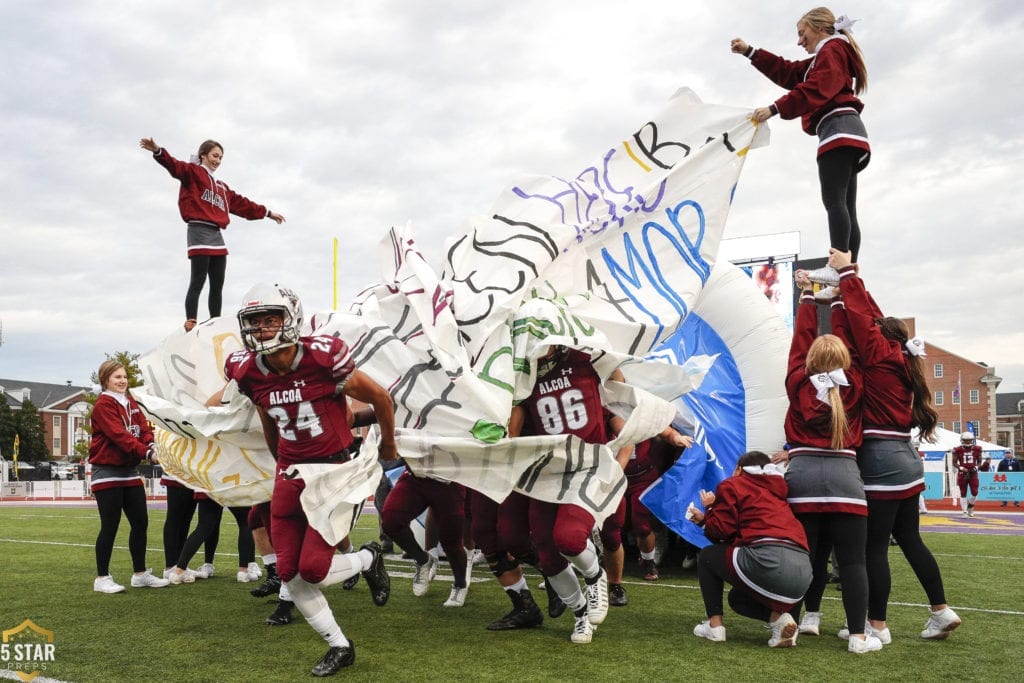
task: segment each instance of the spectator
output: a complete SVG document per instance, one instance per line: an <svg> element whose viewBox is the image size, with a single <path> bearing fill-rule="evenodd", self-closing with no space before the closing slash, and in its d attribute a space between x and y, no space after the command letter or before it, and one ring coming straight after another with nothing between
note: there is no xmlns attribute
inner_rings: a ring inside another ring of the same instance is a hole
<svg viewBox="0 0 1024 683"><path fill-rule="evenodd" d="M1012 451L1008 450L1004 452L1004 458L997 464L997 472L1019 472L1024 471L1020 462L1020 461L1014 458ZM1020 507L1020 500L1014 500L1014 507ZM1007 504L1007 501L1002 501L1001 506L1006 508Z"/></svg>

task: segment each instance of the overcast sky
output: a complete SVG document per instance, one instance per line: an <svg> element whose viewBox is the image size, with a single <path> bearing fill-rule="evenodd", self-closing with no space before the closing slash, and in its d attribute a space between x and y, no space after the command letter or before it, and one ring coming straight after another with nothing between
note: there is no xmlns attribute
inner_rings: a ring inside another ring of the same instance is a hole
<svg viewBox="0 0 1024 683"><path fill-rule="evenodd" d="M145 352L182 325L188 272L184 224L177 213L177 184L137 143L145 135L184 160L208 137L222 142L226 157L216 175L236 191L288 217L285 225L234 218L225 234L229 249L224 311L230 314L252 283L277 279L299 292L307 313L332 308L332 239L339 238L338 307L379 278L377 244L389 226L412 221L420 248L439 271L443 241L487 209L516 173L570 174L637 128L681 86L692 87L705 101L747 107L766 106L783 93L728 47L736 35L794 60L806 56L796 45L795 23L812 2L590 0L301 2L158 0L125 4L91 0L11 1L0 4L0 188L0 325L0 377L85 384L109 351ZM862 275L886 314L917 317L918 333L930 343L996 367L1001 392L1024 391L1024 246L1019 198L1024 182L1024 70L1024 4L1010 1L926 2L848 2L831 9L862 20L854 29L870 70L863 117L873 146L873 159L859 181ZM798 122L771 119L772 145L752 152L741 176L725 238L800 230L802 258L824 256L829 243L815 166L815 139L802 133Z"/></svg>

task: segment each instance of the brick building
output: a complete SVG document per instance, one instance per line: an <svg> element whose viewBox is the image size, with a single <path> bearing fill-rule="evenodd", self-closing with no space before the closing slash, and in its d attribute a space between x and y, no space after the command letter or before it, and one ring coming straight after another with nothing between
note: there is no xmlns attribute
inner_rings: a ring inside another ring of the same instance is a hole
<svg viewBox="0 0 1024 683"><path fill-rule="evenodd" d="M69 382L65 384L52 384L0 378L0 400L5 400L13 411L20 410L23 402L28 399L36 406L43 423L45 440L51 460L67 460L74 452L74 444L79 441L88 441L89 436L84 429L86 413L90 410L84 397L92 390L88 387L74 386Z"/></svg>
<svg viewBox="0 0 1024 683"><path fill-rule="evenodd" d="M995 369L983 363L972 361L942 348L926 342L926 355L923 359L927 379L932 395L933 403L939 417L939 427L956 432L966 431L969 422L978 438L995 443L997 434L996 417L996 390L1002 379L995 375ZM909 326L911 337L916 335L915 318L904 318L904 322Z"/></svg>

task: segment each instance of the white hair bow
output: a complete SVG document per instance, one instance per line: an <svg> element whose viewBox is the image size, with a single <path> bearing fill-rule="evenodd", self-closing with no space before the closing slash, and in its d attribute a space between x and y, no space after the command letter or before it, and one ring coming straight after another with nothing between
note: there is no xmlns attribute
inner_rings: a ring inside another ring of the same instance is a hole
<svg viewBox="0 0 1024 683"><path fill-rule="evenodd" d="M851 19L845 15L841 15L835 20L834 25L835 30L837 33L843 30L851 31L853 26L860 19Z"/></svg>
<svg viewBox="0 0 1024 683"><path fill-rule="evenodd" d="M763 466L746 466L741 469L751 475L774 476L784 476L785 470L774 463L770 463Z"/></svg>
<svg viewBox="0 0 1024 683"><path fill-rule="evenodd" d="M921 357L926 356L925 349L925 344L923 339L915 336L907 341L905 344L907 351L910 355Z"/></svg>
<svg viewBox="0 0 1024 683"><path fill-rule="evenodd" d="M817 373L810 376L810 380L817 392L816 396L819 401L831 405L828 393L830 388L837 386L849 386L849 383L842 368L837 368L827 372Z"/></svg>

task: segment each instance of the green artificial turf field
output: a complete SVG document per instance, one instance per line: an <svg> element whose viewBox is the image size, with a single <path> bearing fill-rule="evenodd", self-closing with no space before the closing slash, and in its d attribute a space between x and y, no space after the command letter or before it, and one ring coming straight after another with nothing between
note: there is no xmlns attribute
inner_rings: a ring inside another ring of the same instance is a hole
<svg viewBox="0 0 1024 683"><path fill-rule="evenodd" d="M346 635L356 643L356 664L337 675L365 681L739 681L1020 681L1024 675L1024 545L1021 536L968 533L927 533L924 537L942 567L947 597L965 623L946 641L923 641L918 636L927 618L924 593L897 548L892 548L893 588L888 619L894 642L878 653L852 655L834 634L845 622L835 586L827 588L821 637L801 636L795 649L769 650L763 625L727 612L728 642L714 643L692 636L693 626L704 617L695 571L663 566L661 581L645 583L633 562L627 562L625 585L630 605L613 609L588 646L571 644L571 613L527 631L489 633L484 625L508 610L509 601L483 566L476 568L465 608L443 609L451 583L446 564L424 598L411 595L411 564L394 554L386 562L393 579L391 601L383 608L373 607L364 581L348 592L336 585L324 591ZM249 596L252 585L235 582L234 521L225 516L216 565L219 572L210 580L159 589L131 589L116 595L93 593L94 543L99 524L95 508L27 507L0 505L0 630L13 631L27 620L53 634L53 655L40 676L79 683L119 681L309 681L309 670L327 648L301 617L283 628L263 624L275 604ZM165 513L151 507L147 560L158 575L162 569L161 529ZM122 522L112 564L113 578L128 586L127 521ZM13 645L28 632L21 631L0 652L0 673L16 681ZM376 536L376 516L366 514L352 537L357 545ZM538 575L528 576L536 598L544 606L544 590L537 590Z"/></svg>

